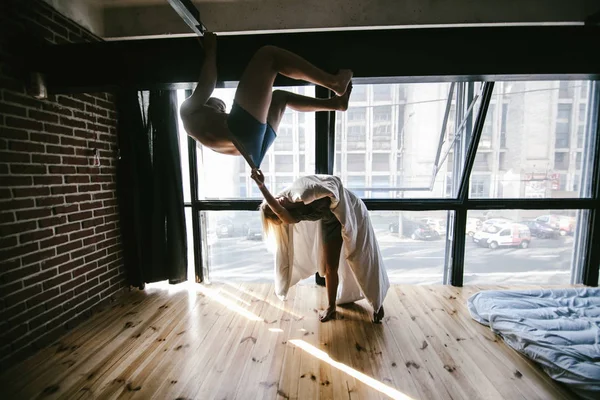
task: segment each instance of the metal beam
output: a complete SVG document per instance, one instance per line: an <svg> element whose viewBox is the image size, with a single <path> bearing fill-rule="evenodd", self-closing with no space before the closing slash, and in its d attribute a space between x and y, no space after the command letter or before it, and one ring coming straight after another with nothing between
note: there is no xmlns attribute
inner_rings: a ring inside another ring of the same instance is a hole
<svg viewBox="0 0 600 400"><path fill-rule="evenodd" d="M200 20L200 14L198 10L190 0L168 0L168 1L172 7L179 15L190 28L199 36L203 36L205 31L207 30Z"/></svg>
<svg viewBox="0 0 600 400"><path fill-rule="evenodd" d="M217 61L219 82L237 82L252 56L261 47L268 44L282 47L298 54L326 71L334 73L341 68L353 68L356 79L377 77L380 81L406 82L481 81L485 80L600 79L600 55L593 51L600 38L600 27L568 26L538 27L506 27L398 29L235 35L219 36ZM22 45L22 55L27 58L28 69L46 74L49 93L108 91L121 87L140 89L173 88L192 88L197 81L202 64L203 52L197 38L187 37L41 46L35 49ZM281 86L305 84L279 75L275 84ZM566 41L569 46L557 46Z"/></svg>

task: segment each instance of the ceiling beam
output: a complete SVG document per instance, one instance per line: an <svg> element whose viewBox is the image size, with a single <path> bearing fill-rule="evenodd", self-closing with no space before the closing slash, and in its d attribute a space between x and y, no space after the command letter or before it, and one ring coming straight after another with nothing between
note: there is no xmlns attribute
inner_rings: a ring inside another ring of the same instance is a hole
<svg viewBox="0 0 600 400"><path fill-rule="evenodd" d="M200 20L200 14L198 10L190 0L168 0L171 6L190 28L194 32L199 36L203 36L206 28Z"/></svg>
<svg viewBox="0 0 600 400"><path fill-rule="evenodd" d="M392 80L396 82L424 82L457 80L548 79L600 79L600 53L596 50L600 39L600 27L578 26L549 27L498 27L340 31L253 35L223 36L217 37L218 82L237 82L254 52L263 45L271 44L291 50L318 66L332 73L341 68L352 68L356 78ZM140 89L163 88L190 88L198 80L203 58L203 51L195 37L121 41L43 46L35 51L26 50L24 54L31 69L45 74L49 93L102 91L125 87ZM277 85L302 84L280 76L276 81Z"/></svg>

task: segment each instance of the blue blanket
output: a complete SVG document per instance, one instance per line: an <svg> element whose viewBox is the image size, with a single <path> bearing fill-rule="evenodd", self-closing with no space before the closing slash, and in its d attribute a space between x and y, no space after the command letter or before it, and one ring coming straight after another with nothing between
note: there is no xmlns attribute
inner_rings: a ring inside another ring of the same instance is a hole
<svg viewBox="0 0 600 400"><path fill-rule="evenodd" d="M467 304L472 318L482 324L489 326L492 331L500 335L508 345L540 364L544 371L555 380L563 383L576 393L586 399L600 399L600 288L571 288L561 289L499 291L492 290L476 293L469 298Z"/></svg>

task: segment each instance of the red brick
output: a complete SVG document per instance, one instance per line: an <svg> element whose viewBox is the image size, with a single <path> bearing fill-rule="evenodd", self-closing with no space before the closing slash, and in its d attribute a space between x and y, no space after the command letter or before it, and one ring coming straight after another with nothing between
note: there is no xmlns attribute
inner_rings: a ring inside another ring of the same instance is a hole
<svg viewBox="0 0 600 400"><path fill-rule="evenodd" d="M56 251L60 254L65 253L71 252L71 251L82 247L83 245L82 241L81 240L73 242L70 242L64 245L57 247Z"/></svg>
<svg viewBox="0 0 600 400"><path fill-rule="evenodd" d="M32 199L20 199L18 200L10 200L5 202L1 202L0 204L0 208L8 210L14 210L34 207L34 200Z"/></svg>
<svg viewBox="0 0 600 400"><path fill-rule="evenodd" d="M12 234L25 232L36 228L36 221L28 221L26 222L22 222L13 224L3 225L0 226L0 236L7 236Z"/></svg>
<svg viewBox="0 0 600 400"><path fill-rule="evenodd" d="M71 147L67 147L51 145L46 145L46 152L54 154L63 154L70 155L74 154L74 149Z"/></svg>
<svg viewBox="0 0 600 400"><path fill-rule="evenodd" d="M28 141L29 139L29 134L26 130L14 129L5 127L1 127L0 130L0 137L2 137L6 139L10 139Z"/></svg>
<svg viewBox="0 0 600 400"><path fill-rule="evenodd" d="M18 315L26 311L26 307L25 303L19 303L12 308L4 309L0 314L0 321L9 322L7 327L13 327L19 324L20 322L13 323Z"/></svg>
<svg viewBox="0 0 600 400"><path fill-rule="evenodd" d="M78 205L76 204L71 204L73 205L68 205L56 207L54 207L53 211L55 215L60 214L71 213L77 211L78 211ZM70 222L72 222L71 219Z"/></svg>
<svg viewBox="0 0 600 400"><path fill-rule="evenodd" d="M64 254L53 258L42 261L41 264L42 269L46 269L54 267L62 264L68 261L70 257L69 256L68 254Z"/></svg>
<svg viewBox="0 0 600 400"><path fill-rule="evenodd" d="M75 131L74 129L74 134L77 138L78 137L89 139L94 139L96 135L92 132L85 130L80 130L76 129Z"/></svg>
<svg viewBox="0 0 600 400"><path fill-rule="evenodd" d="M29 266L23 267L9 271L0 276L0 283L4 284L15 281L27 276L31 275L40 271L40 267L37 263ZM5 289L2 289L3 294Z"/></svg>
<svg viewBox="0 0 600 400"><path fill-rule="evenodd" d="M115 106L114 103L106 101L100 99L96 99L96 105L105 109L111 110L115 110Z"/></svg>
<svg viewBox="0 0 600 400"><path fill-rule="evenodd" d="M67 126L77 128L86 128L86 123L83 121L61 116L60 119L60 124L64 126Z"/></svg>
<svg viewBox="0 0 600 400"><path fill-rule="evenodd" d="M108 288L109 286L109 282L104 282L97 286L96 286L89 291L88 294L89 296L93 296ZM100 281L102 281L101 278Z"/></svg>
<svg viewBox="0 0 600 400"><path fill-rule="evenodd" d="M0 139L0 149L8 149L9 145L8 146L8 141L3 139Z"/></svg>
<svg viewBox="0 0 600 400"><path fill-rule="evenodd" d="M45 122L44 127L45 132L56 134L60 134L72 136L74 134L73 132L73 128L50 124Z"/></svg>
<svg viewBox="0 0 600 400"><path fill-rule="evenodd" d="M48 322L46 326L49 331L55 328L58 329L62 330L67 329L63 325L63 324L71 319L77 315L76 310L72 309L62 313L58 318ZM73 296L72 292L69 292L70 298Z"/></svg>
<svg viewBox="0 0 600 400"><path fill-rule="evenodd" d="M43 110L68 116L72 116L72 111L67 108L63 107L58 104L50 102L46 102L42 104L42 108ZM59 125L58 125L54 125L52 126L59 127ZM51 124L45 124L45 127L49 125ZM70 130L71 134L72 136L72 130ZM60 132L54 132L57 133L62 133ZM48 132L47 128L46 129Z"/></svg>
<svg viewBox="0 0 600 400"><path fill-rule="evenodd" d="M88 185L81 185L78 187L78 191L81 192L101 191L101 185L97 184L92 184Z"/></svg>
<svg viewBox="0 0 600 400"><path fill-rule="evenodd" d="M4 260L8 260L14 258L22 256L25 254L31 253L38 250L38 243L31 243L26 245L21 245L17 247L9 248L11 249L0 250L0 259Z"/></svg>
<svg viewBox="0 0 600 400"><path fill-rule="evenodd" d="M66 274L59 275L52 279L48 280L43 283L44 290L49 290L47 289L53 288L60 285L61 284L70 280L71 278L71 273L64 273Z"/></svg>
<svg viewBox="0 0 600 400"><path fill-rule="evenodd" d="M106 207L108 208L97 209L99 210L94 210L94 217L102 216L111 215L115 213L115 209L112 207Z"/></svg>
<svg viewBox="0 0 600 400"><path fill-rule="evenodd" d="M85 220L83 219L88 219L92 217L92 213L91 211L87 211L85 212L81 212L73 214L70 214L68 217L69 222L78 221Z"/></svg>
<svg viewBox="0 0 600 400"><path fill-rule="evenodd" d="M25 106L36 108L40 108L40 101L24 96L5 91L4 94L4 100L12 103L16 103Z"/></svg>
<svg viewBox="0 0 600 400"><path fill-rule="evenodd" d="M62 181L61 177L57 176L43 176L41 177L38 176L34 177L34 184L37 185L53 185L60 184L63 182Z"/></svg>
<svg viewBox="0 0 600 400"><path fill-rule="evenodd" d="M28 322L29 329L31 330L35 329L49 321L59 316L62 312L62 307L56 307L44 313Z"/></svg>
<svg viewBox="0 0 600 400"><path fill-rule="evenodd" d="M94 296L89 298L89 299L82 303L77 306L76 309L79 312L81 312L88 309L94 305L96 303L100 301L100 297L97 295Z"/></svg>
<svg viewBox="0 0 600 400"><path fill-rule="evenodd" d="M8 212L4 213L0 213L0 224L3 224L13 222L15 221L14 213L12 212Z"/></svg>
<svg viewBox="0 0 600 400"><path fill-rule="evenodd" d="M75 108L80 110L84 110L85 108L85 104L81 102L68 97L62 96L62 95L58 97L58 103L68 107Z"/></svg>
<svg viewBox="0 0 600 400"><path fill-rule="evenodd" d="M48 171L52 174L68 174L75 173L76 171L76 167L72 166L64 166L60 165L62 166L50 166Z"/></svg>
<svg viewBox="0 0 600 400"><path fill-rule="evenodd" d="M23 265L27 265L32 263L49 259L50 257L54 257L56 254L56 252L54 248L49 248L51 249L46 249L23 257L22 260Z"/></svg>
<svg viewBox="0 0 600 400"><path fill-rule="evenodd" d="M85 140L84 140L68 137L63 136L62 138L61 136L61 144L64 145L79 147L83 147L87 148L87 144Z"/></svg>
<svg viewBox="0 0 600 400"><path fill-rule="evenodd" d="M87 246L88 245L95 244L103 240L104 240L104 235L94 235L94 236L84 239L83 243Z"/></svg>
<svg viewBox="0 0 600 400"><path fill-rule="evenodd" d="M94 246L90 246L71 253L72 259L78 258L82 256L84 256L91 253L95 250Z"/></svg>
<svg viewBox="0 0 600 400"><path fill-rule="evenodd" d="M2 342L13 342L27 333L27 326L24 324L20 324L22 325L19 325L15 328L9 331L3 333L1 337Z"/></svg>
<svg viewBox="0 0 600 400"><path fill-rule="evenodd" d="M12 247L17 246L17 237L15 236L11 236L7 237L0 237L0 249L4 249Z"/></svg>
<svg viewBox="0 0 600 400"><path fill-rule="evenodd" d="M72 97L84 102L95 104L95 101L96 99L90 95L85 93L75 93L77 94L73 94Z"/></svg>
<svg viewBox="0 0 600 400"><path fill-rule="evenodd" d="M64 176L64 179L65 183L69 184L84 183L89 183L90 181L89 176L83 175L66 175L68 176Z"/></svg>
<svg viewBox="0 0 600 400"><path fill-rule="evenodd" d="M12 115L24 117L26 116L26 109L12 105L2 102L0 102L0 114L5 115Z"/></svg>
<svg viewBox="0 0 600 400"><path fill-rule="evenodd" d="M38 223L39 227L42 228L53 226L60 225L66 222L66 216L55 216L57 217L52 217L44 219L39 220Z"/></svg>
<svg viewBox="0 0 600 400"><path fill-rule="evenodd" d="M55 236L49 239L40 242L40 249L44 249L48 247L52 247L68 242L68 238L67 234L62 236Z"/></svg>
<svg viewBox="0 0 600 400"><path fill-rule="evenodd" d="M63 196L60 196L56 197L49 197L37 198L36 201L36 206L40 207L44 206L48 206L62 204L64 203L64 198Z"/></svg>
<svg viewBox="0 0 600 400"><path fill-rule="evenodd" d="M97 123L100 124L110 126L114 126L116 125L115 120L107 118L99 117L97 119ZM109 132L107 129L106 132Z"/></svg>
<svg viewBox="0 0 600 400"><path fill-rule="evenodd" d="M21 243L26 243L32 241L40 241L38 240L44 239L53 235L53 230L51 229L48 229L44 230L36 231L32 232L23 234L19 237Z"/></svg>
<svg viewBox="0 0 600 400"><path fill-rule="evenodd" d="M11 141L9 145L9 149L13 151L32 153L44 153L44 145L39 144L35 143L16 141Z"/></svg>
<svg viewBox="0 0 600 400"><path fill-rule="evenodd" d="M118 257L117 254L111 252L110 248L108 248L107 251L108 256L105 257L98 260L98 265L101 266L112 262L113 261L117 260Z"/></svg>
<svg viewBox="0 0 600 400"><path fill-rule="evenodd" d="M87 145L88 145L89 148L104 149L104 150L109 149L109 144L107 143L96 141L88 141Z"/></svg>
<svg viewBox="0 0 600 400"><path fill-rule="evenodd" d="M86 112L95 113L93 114L104 116L108 116L108 111L104 109L90 104L86 104L85 108ZM98 101L97 99L96 102Z"/></svg>
<svg viewBox="0 0 600 400"><path fill-rule="evenodd" d="M28 112L30 118L31 118L37 121L41 121L54 123L58 123L58 116L56 115L41 111L34 110L30 109Z"/></svg>
<svg viewBox="0 0 600 400"><path fill-rule="evenodd" d="M16 214L18 220L21 220L34 219L46 217L51 215L51 210L49 209L30 209L32 210L18 211Z"/></svg>
<svg viewBox="0 0 600 400"><path fill-rule="evenodd" d="M56 275L57 275L57 269L55 268L44 270L44 271L25 280L24 281L24 286L27 287L39 283L48 279ZM38 304L37 300L44 300L48 298L43 295L48 292L44 292L36 297L34 297L27 301L27 306L32 307ZM56 295L58 295L58 289L56 289Z"/></svg>
<svg viewBox="0 0 600 400"><path fill-rule="evenodd" d="M47 187L32 187L28 188L23 188L13 189L13 194L14 192L15 197L23 197L42 196L46 196L50 194L50 189Z"/></svg>
<svg viewBox="0 0 600 400"><path fill-rule="evenodd" d="M4 301L5 307L10 307L16 304L26 300L31 297L40 293L41 293L42 289L41 285L38 285L26 288L9 296L5 297Z"/></svg>
<svg viewBox="0 0 600 400"><path fill-rule="evenodd" d="M12 164L11 167L11 173L14 174L45 174L46 172L46 166L41 165L21 164Z"/></svg>
<svg viewBox="0 0 600 400"><path fill-rule="evenodd" d="M0 188L0 199L9 199L12 197L11 194L10 189L6 188Z"/></svg>
<svg viewBox="0 0 600 400"><path fill-rule="evenodd" d="M67 233L80 229L81 225L81 223L77 222L69 224L60 226L54 229L57 234Z"/></svg>
<svg viewBox="0 0 600 400"><path fill-rule="evenodd" d="M32 132L31 134L30 132L30 140L33 142L45 143L58 144L59 142L59 137L53 134L39 133Z"/></svg>
<svg viewBox="0 0 600 400"><path fill-rule="evenodd" d="M112 176L108 175L93 175L95 176L91 176L91 182L96 183L103 183L112 182Z"/></svg>
<svg viewBox="0 0 600 400"><path fill-rule="evenodd" d="M69 235L69 240L74 240L89 236L94 234L94 232L93 228L89 228L91 229L82 230L77 232L75 232Z"/></svg>
<svg viewBox="0 0 600 400"><path fill-rule="evenodd" d="M77 295L80 293L86 292L98 284L99 284L99 280L97 278L95 279L91 279L89 280L85 283L79 286L74 288L74 294Z"/></svg>
<svg viewBox="0 0 600 400"><path fill-rule="evenodd" d="M107 265L102 267L98 267L91 271L86 275L86 278L88 281L99 276L104 273L108 271Z"/></svg>
<svg viewBox="0 0 600 400"><path fill-rule="evenodd" d="M103 206L107 207L110 206L116 207L118 204L118 203L117 199L110 199L112 200L107 200L103 201Z"/></svg>
<svg viewBox="0 0 600 400"><path fill-rule="evenodd" d="M73 270L78 267L84 263L84 259L82 258L78 258L80 259L77 259L62 265L59 268L59 273L61 273ZM74 278L78 275L73 275Z"/></svg>
<svg viewBox="0 0 600 400"><path fill-rule="evenodd" d="M116 184L114 183L111 183L107 184L102 184L102 189L103 191L110 190L116 190Z"/></svg>
<svg viewBox="0 0 600 400"><path fill-rule="evenodd" d="M92 114L87 113L78 111L74 111L74 117L88 121L95 122L96 120L96 116Z"/></svg>
<svg viewBox="0 0 600 400"><path fill-rule="evenodd" d="M68 157L64 156L66 157L62 157L62 160L63 164L80 165L87 165L88 163L88 159L83 157Z"/></svg>
<svg viewBox="0 0 600 400"><path fill-rule="evenodd" d="M75 307L80 304L84 302L87 298L88 297L86 293L82 293L84 294L77 295L73 297L63 304L63 308L65 311Z"/></svg>
<svg viewBox="0 0 600 400"><path fill-rule="evenodd" d="M93 209L98 208L103 206L101 201L95 201L97 202L84 203L80 204L80 208L82 211L85 210Z"/></svg>
<svg viewBox="0 0 600 400"><path fill-rule="evenodd" d="M103 223L103 218L99 217L100 218L96 218L89 220L87 220L82 222L82 226L83 228L87 228L95 226Z"/></svg>
<svg viewBox="0 0 600 400"><path fill-rule="evenodd" d="M71 203L87 201L91 200L91 198L90 194L76 194L78 195L74 195L66 196L66 201L67 203ZM84 210L88 208L83 208L83 204L81 204L79 209Z"/></svg>
<svg viewBox="0 0 600 400"><path fill-rule="evenodd" d="M8 296L21 290L22 290L23 286L23 285L22 281L17 281L7 284L3 285L2 290L3 306L7 308L12 306L4 302L4 299Z"/></svg>
<svg viewBox="0 0 600 400"><path fill-rule="evenodd" d="M32 177L24 176L1 176L0 179L0 186L7 187L24 186L28 186L32 185Z"/></svg>
<svg viewBox="0 0 600 400"><path fill-rule="evenodd" d="M61 160L60 156L52 155L46 155L36 154L32 155L32 163L51 164L58 164L62 161Z"/></svg>
<svg viewBox="0 0 600 400"><path fill-rule="evenodd" d="M8 164L0 164L0 175L3 174L7 174L9 173Z"/></svg>
<svg viewBox="0 0 600 400"><path fill-rule="evenodd" d="M50 309L60 304L61 305L68 300L73 297L74 293L71 291L63 292L63 287L67 284L60 286L61 292L62 293L60 296L52 298L45 303L46 309ZM70 282L74 282L72 279Z"/></svg>
<svg viewBox="0 0 600 400"><path fill-rule="evenodd" d="M117 152L114 150L111 150L107 151L100 151L100 157L105 158L114 158L117 156Z"/></svg>
<svg viewBox="0 0 600 400"><path fill-rule="evenodd" d="M64 194L75 193L77 190L77 186L73 185L66 185L62 186L55 186L51 188L51 190L52 194L56 195L57 194Z"/></svg>
<svg viewBox="0 0 600 400"><path fill-rule="evenodd" d="M80 166L78 167L77 168L77 172L80 174L95 174L99 173L100 169L97 167L84 167Z"/></svg>
<svg viewBox="0 0 600 400"><path fill-rule="evenodd" d="M30 130L40 131L43 130L43 126L40 122L32 120L14 117L6 117L6 125L10 127L20 128Z"/></svg>

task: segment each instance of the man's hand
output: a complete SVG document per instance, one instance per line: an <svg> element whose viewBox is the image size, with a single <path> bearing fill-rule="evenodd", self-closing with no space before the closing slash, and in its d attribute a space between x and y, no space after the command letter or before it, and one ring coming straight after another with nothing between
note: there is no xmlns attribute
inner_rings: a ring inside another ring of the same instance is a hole
<svg viewBox="0 0 600 400"><path fill-rule="evenodd" d="M204 34L203 39L200 41L202 46L207 53L215 53L216 51L217 44L216 43L216 34L211 32L206 31Z"/></svg>
<svg viewBox="0 0 600 400"><path fill-rule="evenodd" d="M264 180L265 178L261 170L257 169L253 169L251 174L251 178L256 182L259 187L263 187L264 185Z"/></svg>

